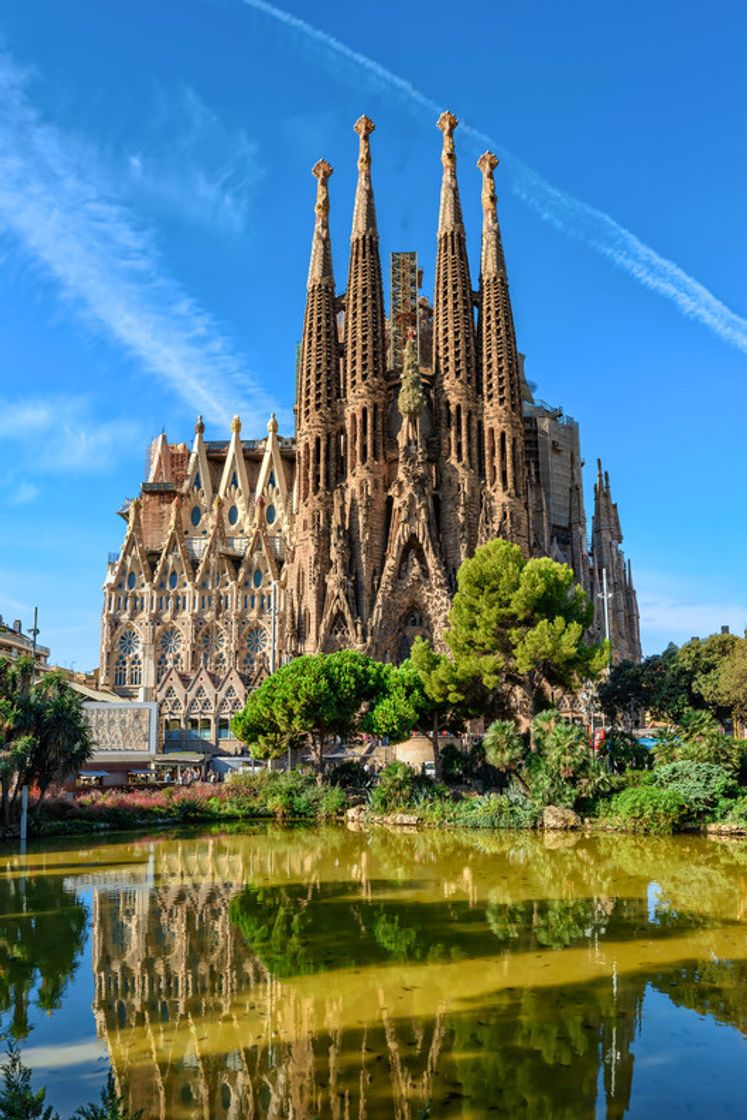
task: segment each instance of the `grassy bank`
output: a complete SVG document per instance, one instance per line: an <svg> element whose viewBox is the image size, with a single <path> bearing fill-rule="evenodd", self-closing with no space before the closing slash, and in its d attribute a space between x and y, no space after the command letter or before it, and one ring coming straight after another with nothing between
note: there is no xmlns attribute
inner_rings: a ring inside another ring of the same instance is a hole
<svg viewBox="0 0 747 1120"><path fill-rule="evenodd" d="M715 764L679 761L650 770L606 774L604 781L592 786L538 782L520 784L515 777L496 775L498 786L483 794L468 787L432 781L395 762L382 771L375 783L361 771L340 770L320 785L312 774L300 771L238 774L221 786L203 784L152 791L91 791L72 799L48 799L31 818L29 834L39 836L173 826L178 824L273 819L284 821L319 821L347 819L356 824L401 823L437 828L499 829L566 828L580 827L658 834L707 829L735 833L747 829L747 794L729 771Z"/></svg>

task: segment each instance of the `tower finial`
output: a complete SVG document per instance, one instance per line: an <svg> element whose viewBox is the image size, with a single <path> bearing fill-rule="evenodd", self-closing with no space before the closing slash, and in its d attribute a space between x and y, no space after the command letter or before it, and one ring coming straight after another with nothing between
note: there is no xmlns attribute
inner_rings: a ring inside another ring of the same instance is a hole
<svg viewBox="0 0 747 1120"><path fill-rule="evenodd" d="M317 180L317 195L315 207L315 212L319 218L326 217L329 212L328 180L333 172L333 168L325 159L319 159L312 168L312 174Z"/></svg>
<svg viewBox="0 0 747 1120"><path fill-rule="evenodd" d="M481 172L483 177L482 200L483 210L494 209L497 203L497 199L495 187L494 172L500 162L492 151L487 151L477 160L477 167Z"/></svg>
<svg viewBox="0 0 747 1120"><path fill-rule="evenodd" d="M437 127L443 132L443 146L441 159L444 166L455 167L456 157L454 143L454 132L459 123L457 118L449 111L443 111L439 117L437 123Z"/></svg>
<svg viewBox="0 0 747 1120"><path fill-rule="evenodd" d="M358 166L359 170L369 169L371 162L369 136L375 129L375 124L368 116L363 115L355 122L354 131L359 135L359 149Z"/></svg>
<svg viewBox="0 0 747 1120"><path fill-rule="evenodd" d="M238 414L233 417L231 424L231 429L232 433L237 433L237 434L241 432L241 422L240 417Z"/></svg>
<svg viewBox="0 0 747 1120"><path fill-rule="evenodd" d="M504 275L506 271L497 213L497 200L494 177L494 172L499 162L494 153L487 151L476 161L483 178L481 199L483 211L483 220L481 262L481 276L484 280L490 276Z"/></svg>
<svg viewBox="0 0 747 1120"><path fill-rule="evenodd" d="M374 121L364 115L357 120L353 129L359 135L358 176L355 199L351 239L370 233L377 234L376 217L371 180L371 158L369 136L375 129Z"/></svg>
<svg viewBox="0 0 747 1120"><path fill-rule="evenodd" d="M195 433L200 435L204 434L205 427L202 415L198 415L197 421L195 425Z"/></svg>
<svg viewBox="0 0 747 1120"><path fill-rule="evenodd" d="M317 192L315 206L315 220L307 286L310 287L314 283L325 279L333 282L331 251L328 222L330 206L329 202L328 181L333 172L331 165L325 159L319 159L310 171L317 180Z"/></svg>

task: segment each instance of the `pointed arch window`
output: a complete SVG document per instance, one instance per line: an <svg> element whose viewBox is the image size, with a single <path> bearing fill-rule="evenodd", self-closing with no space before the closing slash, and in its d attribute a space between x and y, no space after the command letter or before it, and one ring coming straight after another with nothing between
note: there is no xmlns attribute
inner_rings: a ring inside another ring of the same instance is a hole
<svg viewBox="0 0 747 1120"><path fill-rule="evenodd" d="M116 649L117 655L114 667L114 687L136 686L142 683L141 639L137 631L130 627L123 631L118 640Z"/></svg>
<svg viewBox="0 0 747 1120"><path fill-rule="evenodd" d="M249 629L246 634L245 641L245 647L242 665L244 673L251 675L256 671L260 664L264 661L268 644L268 638L267 631L262 627L257 626Z"/></svg>
<svg viewBox="0 0 747 1120"><path fill-rule="evenodd" d="M176 627L172 626L162 632L159 645L159 655L157 665L157 677L159 682L171 668L182 668L182 653L183 641L181 633Z"/></svg>
<svg viewBox="0 0 747 1120"><path fill-rule="evenodd" d="M237 472L234 470L232 474L230 483L230 487L237 489L239 485L238 481Z"/></svg>
<svg viewBox="0 0 747 1120"><path fill-rule="evenodd" d="M193 489L198 490L202 490L202 484L200 472L196 472L193 484Z"/></svg>

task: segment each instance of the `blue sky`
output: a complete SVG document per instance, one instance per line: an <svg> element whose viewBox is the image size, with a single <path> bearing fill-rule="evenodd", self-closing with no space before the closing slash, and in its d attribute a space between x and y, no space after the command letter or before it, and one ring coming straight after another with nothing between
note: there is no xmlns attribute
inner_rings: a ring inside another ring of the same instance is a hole
<svg viewBox="0 0 747 1120"><path fill-rule="evenodd" d="M609 469L639 592L645 650L747 621L743 445L747 371L745 171L747 10L726 0L643 3L551 2L406 5L297 2L283 14L258 0L138 0L119 6L89 0L6 0L0 17L0 613L30 625L33 604L40 606L41 637L57 662L87 669L97 662L99 608L108 551L118 549L125 527L114 511L139 488L146 444L165 427L171 440L190 439L196 412L204 412L209 437L224 435L232 412L241 412L246 436L262 434L271 407L289 432L295 346L301 327L315 187L308 169L322 155L333 164L331 221L337 285L344 287L357 152L352 123L364 111L376 121L373 171L384 260L394 249L417 249L431 293L440 170L436 110L448 106L465 123L457 133L460 181L476 286L481 204L475 158L490 144L503 159L496 177L519 343L539 395L579 419L589 487L597 455Z"/></svg>

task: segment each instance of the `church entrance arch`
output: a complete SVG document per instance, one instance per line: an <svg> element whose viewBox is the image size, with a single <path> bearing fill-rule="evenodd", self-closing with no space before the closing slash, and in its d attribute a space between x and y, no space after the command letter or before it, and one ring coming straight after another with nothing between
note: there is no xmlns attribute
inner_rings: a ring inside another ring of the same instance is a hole
<svg viewBox="0 0 747 1120"><path fill-rule="evenodd" d="M404 612L399 621L395 653L395 659L398 664L409 658L411 650L416 638L421 637L428 641L432 641L432 628L428 619L420 609L413 607Z"/></svg>

